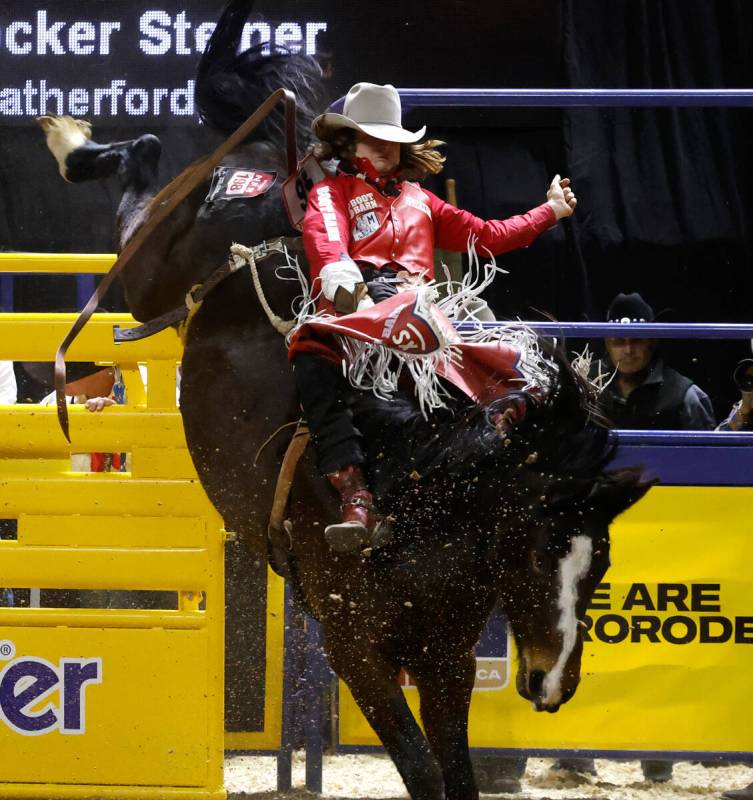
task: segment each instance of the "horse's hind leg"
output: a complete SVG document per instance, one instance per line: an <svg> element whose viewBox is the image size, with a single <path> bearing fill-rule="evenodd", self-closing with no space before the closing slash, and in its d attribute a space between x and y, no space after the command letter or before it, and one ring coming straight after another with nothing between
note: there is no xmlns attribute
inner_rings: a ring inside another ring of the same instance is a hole
<svg viewBox="0 0 753 800"><path fill-rule="evenodd" d="M80 182L105 178L115 175L119 176L124 189L143 191L157 184L157 166L161 152L160 140L151 135L144 135L135 140L105 144L99 144L91 140L91 126L88 122L67 116L43 116L37 119L45 134L48 148L58 163L60 174L69 182Z"/></svg>
<svg viewBox="0 0 753 800"><path fill-rule="evenodd" d="M328 647L331 663L339 675L345 680L361 710L387 750L403 780L412 800L443 800L444 795L442 774L428 744L410 710L396 679L396 671L375 653L359 651L356 656L357 646L351 641L337 644L329 640Z"/></svg>
<svg viewBox="0 0 753 800"><path fill-rule="evenodd" d="M440 658L435 661L426 660L420 667L411 670L411 674L417 684L420 697L421 716L429 743L440 764L444 778L446 800L477 800L478 796L469 750L468 735L468 715L476 668L474 653L469 652L455 659Z"/></svg>

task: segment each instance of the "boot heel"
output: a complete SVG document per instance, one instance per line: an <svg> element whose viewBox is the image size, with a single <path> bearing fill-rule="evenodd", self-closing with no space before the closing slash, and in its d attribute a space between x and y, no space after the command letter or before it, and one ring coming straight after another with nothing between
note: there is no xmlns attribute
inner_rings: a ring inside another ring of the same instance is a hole
<svg viewBox="0 0 753 800"><path fill-rule="evenodd" d="M330 548L336 552L345 553L353 552L361 549L369 544L369 533L367 529L362 523L352 521L332 524L326 527L324 537Z"/></svg>

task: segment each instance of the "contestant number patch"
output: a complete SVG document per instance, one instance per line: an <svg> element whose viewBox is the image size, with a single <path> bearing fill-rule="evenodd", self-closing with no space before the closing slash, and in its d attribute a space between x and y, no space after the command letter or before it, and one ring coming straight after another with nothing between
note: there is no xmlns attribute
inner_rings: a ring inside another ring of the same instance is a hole
<svg viewBox="0 0 753 800"><path fill-rule="evenodd" d="M274 181L275 177L275 173L253 171L237 170L231 176L228 182L225 194L228 196L234 196L255 197L265 193L270 187Z"/></svg>
<svg viewBox="0 0 753 800"><path fill-rule="evenodd" d="M205 201L210 202L222 199L251 198L263 195L272 187L276 179L276 173L254 169L232 169L222 166L216 168L213 174L212 183Z"/></svg>
<svg viewBox="0 0 753 800"><path fill-rule="evenodd" d="M283 198L291 224L301 231L308 203L308 195L314 186L326 177L325 173L317 159L310 153L298 166L297 172L286 179L283 184Z"/></svg>

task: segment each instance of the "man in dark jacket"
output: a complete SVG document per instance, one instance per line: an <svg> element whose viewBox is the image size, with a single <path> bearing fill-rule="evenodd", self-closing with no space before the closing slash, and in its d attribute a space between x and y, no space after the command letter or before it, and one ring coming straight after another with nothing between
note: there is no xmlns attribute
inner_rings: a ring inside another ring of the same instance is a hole
<svg viewBox="0 0 753 800"><path fill-rule="evenodd" d="M656 351L657 340L623 337L608 337L605 342L609 362L608 369L617 371L603 394L605 412L616 429L712 430L715 426L712 404L708 396L688 378L667 365ZM610 305L606 321L619 323L640 322L654 322L654 311L638 293L617 295Z"/></svg>
<svg viewBox="0 0 753 800"><path fill-rule="evenodd" d="M602 395L603 410L614 427L619 429L690 430L712 430L715 425L712 405L707 395L689 379L665 364L656 353L657 340L622 337L605 338L608 362L601 365L601 371L614 374ZM654 309L637 293L616 295L607 312L607 321L615 323L638 323L655 321ZM564 758L555 762L553 770L578 776L594 775L596 771L593 759L577 758ZM641 760L641 766L646 780L665 782L672 777L672 762L661 760Z"/></svg>

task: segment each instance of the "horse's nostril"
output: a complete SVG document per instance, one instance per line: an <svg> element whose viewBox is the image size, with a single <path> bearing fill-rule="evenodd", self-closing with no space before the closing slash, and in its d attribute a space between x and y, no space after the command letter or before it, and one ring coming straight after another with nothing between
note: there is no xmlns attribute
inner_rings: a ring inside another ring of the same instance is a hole
<svg viewBox="0 0 753 800"><path fill-rule="evenodd" d="M568 688L563 694L561 700L561 705L567 702L574 696L575 692L575 688Z"/></svg>
<svg viewBox="0 0 753 800"><path fill-rule="evenodd" d="M530 692L533 697L538 697L542 694L544 681L546 674L543 670L535 670L530 673L529 680L529 688Z"/></svg>

